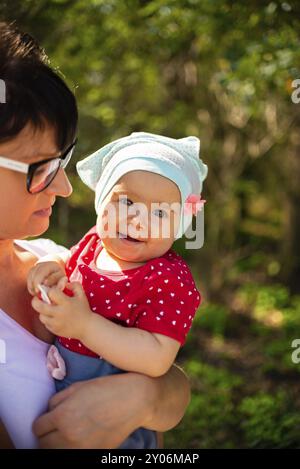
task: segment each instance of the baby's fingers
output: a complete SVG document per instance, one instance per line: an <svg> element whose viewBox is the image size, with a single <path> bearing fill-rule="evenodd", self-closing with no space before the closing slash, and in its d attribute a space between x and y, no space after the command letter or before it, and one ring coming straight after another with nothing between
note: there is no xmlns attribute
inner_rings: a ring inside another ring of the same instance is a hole
<svg viewBox="0 0 300 469"><path fill-rule="evenodd" d="M60 278L57 284L57 288L61 290L62 291L64 290L68 282L68 278L65 276Z"/></svg>
<svg viewBox="0 0 300 469"><path fill-rule="evenodd" d="M43 283L44 278L45 277L40 274L39 275L36 268L34 268L30 270L27 278L27 288L30 294L33 296L37 294L38 294L39 290L38 288L38 284Z"/></svg>
<svg viewBox="0 0 300 469"><path fill-rule="evenodd" d="M44 283L46 286L46 279L49 278L45 275L40 273L35 275L32 281L33 295L38 295L40 292L39 285L43 285Z"/></svg>
<svg viewBox="0 0 300 469"><path fill-rule="evenodd" d="M27 278L27 288L29 292L32 296L35 294L34 289L32 278L32 274L31 271L30 271Z"/></svg>
<svg viewBox="0 0 300 469"><path fill-rule="evenodd" d="M58 284L58 283L62 278L66 278L66 277L63 271L61 270L53 272L45 278L44 282L43 282L46 286L51 287Z"/></svg>
<svg viewBox="0 0 300 469"><path fill-rule="evenodd" d="M82 286L79 282L68 282L66 286L68 287L66 288L72 292L74 297L81 298L87 297Z"/></svg>
<svg viewBox="0 0 300 469"><path fill-rule="evenodd" d="M55 307L52 305L50 305L41 300L36 296L35 295L31 301L31 304L34 310L38 312L40 314L42 314L49 317L50 318L54 316L55 312Z"/></svg>

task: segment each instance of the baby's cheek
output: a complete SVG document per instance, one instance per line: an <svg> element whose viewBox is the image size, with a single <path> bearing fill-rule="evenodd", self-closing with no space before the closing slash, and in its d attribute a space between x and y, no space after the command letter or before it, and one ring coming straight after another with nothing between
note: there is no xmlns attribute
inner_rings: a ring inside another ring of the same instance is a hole
<svg viewBox="0 0 300 469"><path fill-rule="evenodd" d="M171 221L172 229L171 233L175 233L174 236L175 236L179 228L180 220L180 208L179 208L173 213L172 213L171 217Z"/></svg>
<svg viewBox="0 0 300 469"><path fill-rule="evenodd" d="M99 237L102 238L106 237L109 233L115 235L118 226L123 225L126 230L127 224L127 212L123 213L123 212L119 210L119 205L112 201L105 205L105 206L99 213L96 224L96 230Z"/></svg>
<svg viewBox="0 0 300 469"><path fill-rule="evenodd" d="M174 216L173 215L169 217L164 219L160 219L159 230L159 234L158 238L161 244L163 243L163 247L168 246L168 244L172 244L177 231L177 224L175 224Z"/></svg>
<svg viewBox="0 0 300 469"><path fill-rule="evenodd" d="M163 237L156 239L151 239L147 244L147 256L148 260L159 257L163 256L172 246L173 243L173 239L169 237L167 238L161 238Z"/></svg>

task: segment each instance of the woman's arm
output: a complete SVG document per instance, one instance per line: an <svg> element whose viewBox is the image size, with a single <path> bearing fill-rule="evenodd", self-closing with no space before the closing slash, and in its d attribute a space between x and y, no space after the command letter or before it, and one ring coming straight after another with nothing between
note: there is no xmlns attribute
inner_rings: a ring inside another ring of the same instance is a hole
<svg viewBox="0 0 300 469"><path fill-rule="evenodd" d="M143 425L146 428L160 432L165 432L175 427L181 421L190 402L191 396L190 383L188 378L182 369L174 363L169 372L162 376L157 378L148 378L154 388L154 399L148 410L148 416ZM148 386L144 392L149 392Z"/></svg>
<svg viewBox="0 0 300 469"><path fill-rule="evenodd" d="M113 375L75 384L54 396L50 401L49 405L50 411L39 418L34 425L34 431L38 437L42 448L117 448L136 428L143 427L161 432L166 431L177 425L182 418L190 399L190 387L188 379L181 369L174 364L166 375L156 378L152 378L136 373L126 373Z"/></svg>

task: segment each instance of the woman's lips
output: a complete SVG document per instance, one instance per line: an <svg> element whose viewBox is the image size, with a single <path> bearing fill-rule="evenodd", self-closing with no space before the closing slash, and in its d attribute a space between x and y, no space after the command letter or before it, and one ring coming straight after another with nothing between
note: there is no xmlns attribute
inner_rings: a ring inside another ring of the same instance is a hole
<svg viewBox="0 0 300 469"><path fill-rule="evenodd" d="M50 217L52 213L52 207L51 207L44 209L34 212L34 215L41 217Z"/></svg>

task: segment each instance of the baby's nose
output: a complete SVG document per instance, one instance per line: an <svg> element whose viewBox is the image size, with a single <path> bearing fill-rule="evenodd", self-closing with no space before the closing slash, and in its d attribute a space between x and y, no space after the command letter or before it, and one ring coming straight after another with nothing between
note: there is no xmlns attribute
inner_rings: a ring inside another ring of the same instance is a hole
<svg viewBox="0 0 300 469"><path fill-rule="evenodd" d="M132 236L136 236L144 238L148 238L148 221L139 216L135 216L129 220L127 227L127 231L128 233L132 232Z"/></svg>

